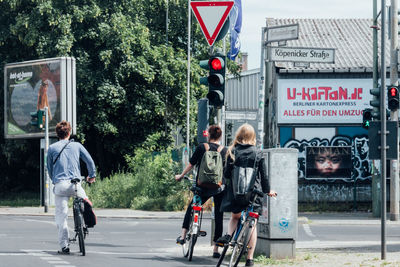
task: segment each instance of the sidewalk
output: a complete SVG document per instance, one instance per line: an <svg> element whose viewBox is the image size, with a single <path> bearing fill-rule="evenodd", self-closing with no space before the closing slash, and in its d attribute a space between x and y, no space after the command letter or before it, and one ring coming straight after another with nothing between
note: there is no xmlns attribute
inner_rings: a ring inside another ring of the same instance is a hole
<svg viewBox="0 0 400 267"><path fill-rule="evenodd" d="M344 212L340 213L336 212L316 213L310 213L307 212L298 214L298 224L334 224L367 225L381 224L381 219L372 217L372 213L360 212ZM176 212L146 211L127 209L101 209L95 208L96 215L99 217L108 218L123 218L146 219L155 219L159 218L164 219L182 219L184 215L184 211ZM0 215L13 215L36 216L54 216L54 207L50 207L47 213L44 212L44 207L0 207ZM393 224L396 225L400 225L400 221L392 221L388 220L385 222L389 225ZM204 218L210 218L210 212L204 212ZM230 214L226 212L225 219L229 218ZM72 210L69 208L70 215L72 215Z"/></svg>

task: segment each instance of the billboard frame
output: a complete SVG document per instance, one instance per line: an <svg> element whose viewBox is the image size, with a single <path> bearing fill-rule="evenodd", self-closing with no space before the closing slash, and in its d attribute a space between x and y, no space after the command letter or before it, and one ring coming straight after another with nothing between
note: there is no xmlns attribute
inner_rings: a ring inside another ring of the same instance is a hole
<svg viewBox="0 0 400 267"><path fill-rule="evenodd" d="M55 58L50 58L26 61L22 62L8 63L4 65L4 137L7 139L21 139L40 138L44 138L45 134L44 130L32 133L9 134L8 130L9 114L9 101L8 97L9 89L9 77L7 77L7 71L14 68L17 68L58 62L60 65L60 91L59 95L60 111L60 120L68 120L71 124L72 130L71 134L76 135L76 60L72 57L57 57ZM55 137L54 125L49 132L49 137Z"/></svg>

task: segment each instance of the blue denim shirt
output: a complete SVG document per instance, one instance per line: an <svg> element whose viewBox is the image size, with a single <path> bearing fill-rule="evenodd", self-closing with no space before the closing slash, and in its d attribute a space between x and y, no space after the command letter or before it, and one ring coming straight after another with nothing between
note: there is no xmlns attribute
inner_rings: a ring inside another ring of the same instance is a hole
<svg viewBox="0 0 400 267"><path fill-rule="evenodd" d="M81 177L80 164L80 159L82 159L86 164L88 171L88 176L92 178L96 176L96 170L94 162L92 158L86 149L79 142L75 142L67 140L60 140L49 147L47 155L47 166L48 172L53 184L55 184L62 180L68 180ZM69 141L69 143L62 152L59 157L55 165L54 162L57 157L62 149Z"/></svg>

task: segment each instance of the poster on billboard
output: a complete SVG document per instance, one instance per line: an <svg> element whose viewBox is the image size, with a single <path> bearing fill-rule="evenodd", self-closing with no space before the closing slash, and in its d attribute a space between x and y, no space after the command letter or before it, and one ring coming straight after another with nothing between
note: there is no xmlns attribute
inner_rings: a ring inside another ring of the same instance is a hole
<svg viewBox="0 0 400 267"><path fill-rule="evenodd" d="M75 59L64 57L16 63L6 64L4 70L4 128L5 138L33 138L44 137L44 129L41 129L31 124L31 113L48 107L49 131L50 136L55 136L55 127L58 122L62 120L66 120L70 121L74 134L76 133L75 74Z"/></svg>
<svg viewBox="0 0 400 267"><path fill-rule="evenodd" d="M310 147L306 147L306 167L305 178L310 178L325 179L327 178L338 179L344 178L351 179L352 169L351 146L321 146L317 147L313 146L308 146Z"/></svg>
<svg viewBox="0 0 400 267"><path fill-rule="evenodd" d="M372 79L278 79L278 124L314 124L318 125L325 124L362 124L362 111L369 106L369 101L372 100L372 96L369 92L372 86Z"/></svg>

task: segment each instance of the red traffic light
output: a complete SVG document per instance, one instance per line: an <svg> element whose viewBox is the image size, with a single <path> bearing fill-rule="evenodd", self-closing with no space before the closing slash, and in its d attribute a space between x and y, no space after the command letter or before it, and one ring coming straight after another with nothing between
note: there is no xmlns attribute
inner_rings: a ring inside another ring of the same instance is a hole
<svg viewBox="0 0 400 267"><path fill-rule="evenodd" d="M223 66L223 63L221 58L217 57L213 58L211 58L209 64L212 69L216 71L222 70Z"/></svg>
<svg viewBox="0 0 400 267"><path fill-rule="evenodd" d="M395 87L391 87L390 90L390 96L395 97L397 94L397 88Z"/></svg>

